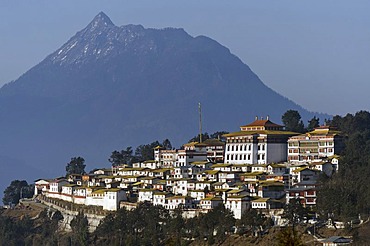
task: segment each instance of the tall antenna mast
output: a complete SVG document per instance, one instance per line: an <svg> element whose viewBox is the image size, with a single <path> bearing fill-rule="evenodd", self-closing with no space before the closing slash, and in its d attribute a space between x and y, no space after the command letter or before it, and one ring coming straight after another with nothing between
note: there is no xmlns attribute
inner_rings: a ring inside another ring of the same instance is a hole
<svg viewBox="0 0 370 246"><path fill-rule="evenodd" d="M199 113L199 135L200 143L202 143L202 119L201 108L201 104L200 101L198 105Z"/></svg>

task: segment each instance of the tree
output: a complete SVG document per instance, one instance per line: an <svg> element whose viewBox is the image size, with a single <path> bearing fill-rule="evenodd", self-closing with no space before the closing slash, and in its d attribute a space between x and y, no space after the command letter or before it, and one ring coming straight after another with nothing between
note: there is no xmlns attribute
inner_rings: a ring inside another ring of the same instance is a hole
<svg viewBox="0 0 370 246"><path fill-rule="evenodd" d="M311 131L315 129L317 126L318 128L320 124L319 123L319 118L315 118L317 117L315 116L310 120L308 122L307 131Z"/></svg>
<svg viewBox="0 0 370 246"><path fill-rule="evenodd" d="M169 223L169 233L173 236L173 240L176 246L177 245L181 245L181 243L182 233L184 229L184 225L185 221L182 215L183 213L183 209L180 208L182 207L179 207L174 210Z"/></svg>
<svg viewBox="0 0 370 246"><path fill-rule="evenodd" d="M125 150L121 150L122 158L122 163L130 165L135 161L135 159L133 155L133 150L131 146L129 148L128 146Z"/></svg>
<svg viewBox="0 0 370 246"><path fill-rule="evenodd" d="M223 135L230 133L226 131L217 131L215 132L211 134L210 133L210 138L213 139L219 139L219 137L222 141L224 139Z"/></svg>
<svg viewBox="0 0 370 246"><path fill-rule="evenodd" d="M142 161L153 160L154 158L154 153L153 149L158 146L162 146L161 145L158 141L155 141L149 144L143 145L138 146L135 151L135 155L138 161Z"/></svg>
<svg viewBox="0 0 370 246"><path fill-rule="evenodd" d="M118 166L123 164L127 164L130 165L135 161L136 161L134 156L133 155L133 151L131 145L129 148L128 146L125 150L117 151L118 150L113 151L108 161L111 162L112 166Z"/></svg>
<svg viewBox="0 0 370 246"><path fill-rule="evenodd" d="M88 245L89 232L88 231L88 222L87 217L82 213L84 212L79 212L77 216L73 218L70 224L73 232L73 236L74 240L79 244L77 245Z"/></svg>
<svg viewBox="0 0 370 246"><path fill-rule="evenodd" d="M336 127L342 132L342 136L345 136L345 142L344 149L341 154L340 161L340 167L338 173L333 174L331 178L321 179L317 195L317 205L318 211L322 217L333 217L340 220L347 221L361 213L366 214L370 211L370 182L367 181L370 174L370 113L366 111L359 111L354 115L348 114L343 117L337 115L332 118L331 125Z"/></svg>
<svg viewBox="0 0 370 246"><path fill-rule="evenodd" d="M0 216L0 245L27 245L26 240L34 231L33 232L34 225L32 220L26 215L27 216L23 216L19 219L14 218L7 216Z"/></svg>
<svg viewBox="0 0 370 246"><path fill-rule="evenodd" d="M9 186L4 190L3 203L6 204L16 204L19 202L20 198L29 198L33 196L33 185L28 185L27 181L23 180L22 181L18 180L13 180Z"/></svg>
<svg viewBox="0 0 370 246"><path fill-rule="evenodd" d="M280 246L302 246L304 245L301 239L296 231L292 231L288 229L290 228L284 228L286 229L282 229L277 236L277 245Z"/></svg>
<svg viewBox="0 0 370 246"><path fill-rule="evenodd" d="M304 217L306 217L308 213L307 209L303 207L303 206L300 201L300 199L297 199L293 198L295 199L290 199L288 204L286 204L284 208L284 212L282 217L286 219L290 225L291 224L294 227L296 225L300 222L304 220Z"/></svg>
<svg viewBox="0 0 370 246"><path fill-rule="evenodd" d="M304 131L304 125L300 115L298 111L294 110L287 110L282 117L282 121L285 126L286 130L290 131L303 133Z"/></svg>
<svg viewBox="0 0 370 246"><path fill-rule="evenodd" d="M81 174L81 175L85 173L85 169L86 165L84 164L85 162L84 158L80 157L73 157L69 163L67 163L66 168L66 176L73 174Z"/></svg>
<svg viewBox="0 0 370 246"><path fill-rule="evenodd" d="M297 232L295 229L296 225L300 222L304 220L304 218L308 216L308 211L301 203L300 199L291 199L288 204L285 205L284 210L282 217L286 219L291 226L291 232L289 232L290 230L284 231L283 231L280 240L279 238L279 242L282 241L287 240L288 244L284 245L303 245L298 242L300 242L300 238L298 237ZM279 244L279 245L283 245L283 244Z"/></svg>
<svg viewBox="0 0 370 246"><path fill-rule="evenodd" d="M168 150L171 150L172 149L172 145L169 139L165 139L164 141L163 139L162 146L162 147Z"/></svg>
<svg viewBox="0 0 370 246"><path fill-rule="evenodd" d="M252 233L256 231L259 232L263 229L269 227L273 225L273 223L270 218L268 218L264 215L261 213L257 213L259 212L255 209L247 209L242 215L241 219L237 222L238 226L242 226L247 228L245 229L250 229Z"/></svg>
<svg viewBox="0 0 370 246"><path fill-rule="evenodd" d="M200 136L199 134L195 136L188 141L188 143L195 142L200 142ZM210 138L208 133L206 132L204 133L202 133L202 141L204 141Z"/></svg>
<svg viewBox="0 0 370 246"><path fill-rule="evenodd" d="M135 157L133 155L133 151L131 146L118 152L117 150L113 151L109 159L108 160L111 164L112 162L112 166L119 166L123 164L127 164L130 165L135 161Z"/></svg>
<svg viewBox="0 0 370 246"><path fill-rule="evenodd" d="M230 210L225 208L223 204L221 204L216 207L207 213L200 215L197 221L197 229L202 237L208 237L208 244L212 244L214 240L222 242L225 238L225 233L230 232L231 228L235 225L235 219L233 214ZM215 231L216 233L216 237L212 236Z"/></svg>

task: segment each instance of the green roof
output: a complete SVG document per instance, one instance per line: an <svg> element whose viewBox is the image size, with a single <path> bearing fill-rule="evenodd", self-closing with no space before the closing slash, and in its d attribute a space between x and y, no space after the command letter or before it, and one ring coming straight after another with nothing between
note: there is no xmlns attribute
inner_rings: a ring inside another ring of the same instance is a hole
<svg viewBox="0 0 370 246"><path fill-rule="evenodd" d="M284 186L284 183L280 182L272 181L260 181L261 186Z"/></svg>
<svg viewBox="0 0 370 246"><path fill-rule="evenodd" d="M96 194L103 194L105 190L106 189L98 189L96 190L95 190L91 193Z"/></svg>
<svg viewBox="0 0 370 246"><path fill-rule="evenodd" d="M219 172L221 171L217 170L206 170L205 173L212 175L214 175L218 173Z"/></svg>
<svg viewBox="0 0 370 246"><path fill-rule="evenodd" d="M227 192L229 194L233 194L243 192L246 190L234 189L233 189Z"/></svg>
<svg viewBox="0 0 370 246"><path fill-rule="evenodd" d="M188 192L204 192L204 188L203 190L201 189L197 189L199 190L191 190Z"/></svg>
<svg viewBox="0 0 370 246"><path fill-rule="evenodd" d="M233 199L239 199L249 197L248 195L237 195L233 196L229 196L226 198L231 199L235 198Z"/></svg>
<svg viewBox="0 0 370 246"><path fill-rule="evenodd" d="M211 166L211 168L222 167L229 167L233 165L231 164L224 163L222 164L215 164Z"/></svg>
<svg viewBox="0 0 370 246"><path fill-rule="evenodd" d="M120 188L111 188L109 189L105 189L105 192L117 192L121 190Z"/></svg>
<svg viewBox="0 0 370 246"><path fill-rule="evenodd" d="M301 167L294 170L292 171L295 173L301 172L302 171L306 169L308 169L308 167L304 166L306 167Z"/></svg>
<svg viewBox="0 0 370 246"><path fill-rule="evenodd" d="M200 200L216 201L220 201L224 200L220 197L207 197L203 199Z"/></svg>
<svg viewBox="0 0 370 246"><path fill-rule="evenodd" d="M275 164L271 164L267 165L270 166L274 168L285 168L286 166L286 164L277 164L273 163Z"/></svg>
<svg viewBox="0 0 370 246"><path fill-rule="evenodd" d="M98 189L92 192L93 193L98 194L102 194L106 192L117 192L121 190L120 188L112 188L108 189L102 188L103 189Z"/></svg>
<svg viewBox="0 0 370 246"><path fill-rule="evenodd" d="M265 172L251 172L249 173L244 173L239 176L257 176L265 174Z"/></svg>
<svg viewBox="0 0 370 246"><path fill-rule="evenodd" d="M170 171L174 168L163 168L159 169L156 169L152 170L152 172L157 173L169 171Z"/></svg>
<svg viewBox="0 0 370 246"><path fill-rule="evenodd" d="M172 197L166 198L170 200L177 199L195 199L189 196L174 196Z"/></svg>
<svg viewBox="0 0 370 246"><path fill-rule="evenodd" d="M195 162L190 162L190 164L195 165L203 165L211 162L205 161L193 161Z"/></svg>
<svg viewBox="0 0 370 246"><path fill-rule="evenodd" d="M254 202L268 202L266 201L270 200L270 198L258 198L254 200L251 201Z"/></svg>
<svg viewBox="0 0 370 246"><path fill-rule="evenodd" d="M266 167L269 165L265 164L252 164L248 166L255 167Z"/></svg>
<svg viewBox="0 0 370 246"><path fill-rule="evenodd" d="M157 191L159 191L155 189L143 188L144 189L139 189L139 192L146 192L153 191L151 192Z"/></svg>
<svg viewBox="0 0 370 246"><path fill-rule="evenodd" d="M141 178L143 180L148 180L159 179L156 177L152 177L149 176Z"/></svg>
<svg viewBox="0 0 370 246"><path fill-rule="evenodd" d="M226 192L230 190L231 189L215 189L215 192Z"/></svg>
<svg viewBox="0 0 370 246"><path fill-rule="evenodd" d="M167 192L159 191L157 191L152 194L154 195L168 195L172 193Z"/></svg>

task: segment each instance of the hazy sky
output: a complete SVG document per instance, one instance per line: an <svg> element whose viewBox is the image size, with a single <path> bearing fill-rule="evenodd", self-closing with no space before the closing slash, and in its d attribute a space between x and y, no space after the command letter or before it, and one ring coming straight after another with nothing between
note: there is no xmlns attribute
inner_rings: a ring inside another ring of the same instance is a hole
<svg viewBox="0 0 370 246"><path fill-rule="evenodd" d="M335 114L353 113L361 109L370 110L370 1L352 1L344 0L322 1L290 1L280 0L258 1L236 0L232 1L198 0L175 1L171 0L137 0L133 1L115 0L65 0L61 1L45 0L0 0L0 85L15 79L42 60L49 54L56 50L78 31L86 26L99 11L104 11L116 25L141 24L145 27L161 28L166 27L182 27L193 36L204 35L214 39L228 48L253 70L265 84L281 94L291 99L309 110Z"/></svg>

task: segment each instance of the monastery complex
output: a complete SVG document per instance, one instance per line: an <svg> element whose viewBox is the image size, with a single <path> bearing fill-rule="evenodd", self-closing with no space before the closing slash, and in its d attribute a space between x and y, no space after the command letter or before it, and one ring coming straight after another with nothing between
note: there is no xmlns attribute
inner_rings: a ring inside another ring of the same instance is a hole
<svg viewBox="0 0 370 246"><path fill-rule="evenodd" d="M303 134L286 131L284 126L273 123L268 117L264 119L256 118L254 122L240 127L240 131L225 134L222 139L211 139L201 142L185 143L181 149L165 149L159 146L154 149L154 159L129 165L124 164L110 168L96 169L87 174L51 179L40 179L35 181L35 196L40 194L50 198L64 200L72 203L102 207L102 209L114 211L122 207L132 208L141 202L149 202L172 210L180 207L191 216L206 212L222 203L234 213L235 218L240 219L244 211L248 208L252 208L271 211L275 209L280 209L293 198L298 198L304 206L316 206L317 179L321 172L329 176L338 171L340 160L338 154L343 148L344 137L335 128L328 126L321 126L308 133Z"/></svg>

